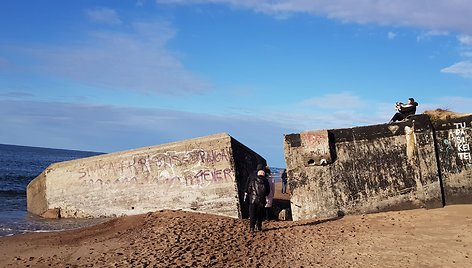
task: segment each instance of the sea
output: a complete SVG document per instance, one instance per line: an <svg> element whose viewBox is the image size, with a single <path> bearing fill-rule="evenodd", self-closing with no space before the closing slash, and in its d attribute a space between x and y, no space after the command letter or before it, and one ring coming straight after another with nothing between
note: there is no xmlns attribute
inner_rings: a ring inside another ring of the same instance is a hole
<svg viewBox="0 0 472 268"><path fill-rule="evenodd" d="M96 224L104 221L104 219L44 219L27 212L26 205L26 188L29 182L37 176L47 167L52 163L88 157L100 154L99 152L92 152L69 150L0 144L0 236L9 236L17 234L32 232L45 232L74 229Z"/></svg>

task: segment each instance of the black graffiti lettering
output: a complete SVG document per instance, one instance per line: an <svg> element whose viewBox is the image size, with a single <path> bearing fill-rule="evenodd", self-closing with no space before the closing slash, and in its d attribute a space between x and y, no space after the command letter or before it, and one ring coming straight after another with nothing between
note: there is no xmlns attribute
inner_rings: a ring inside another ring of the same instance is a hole
<svg viewBox="0 0 472 268"><path fill-rule="evenodd" d="M80 179L85 178L83 177L87 176L87 172L85 168L80 168L79 171L79 173L82 175L78 178Z"/></svg>
<svg viewBox="0 0 472 268"><path fill-rule="evenodd" d="M211 174L207 171L209 170L202 170L201 175L202 173L202 181L208 181L207 177L211 176L209 175Z"/></svg>
<svg viewBox="0 0 472 268"><path fill-rule="evenodd" d="M192 159L192 153L190 152L188 152L183 156L182 161L184 164L188 164Z"/></svg>
<svg viewBox="0 0 472 268"><path fill-rule="evenodd" d="M229 176L230 179L232 179L231 172L232 174L232 170L228 168L226 168L226 170L225 168L223 172L224 174L224 179L227 180Z"/></svg>
<svg viewBox="0 0 472 268"><path fill-rule="evenodd" d="M176 166L180 166L182 164L182 160L178 157L180 156L174 155L171 158L171 166L176 165Z"/></svg>
<svg viewBox="0 0 472 268"><path fill-rule="evenodd" d="M227 162L228 160L229 162L228 155L230 155L229 149L222 149L222 156Z"/></svg>
<svg viewBox="0 0 472 268"><path fill-rule="evenodd" d="M166 165L166 161L167 157L166 155L156 155L151 158L152 162L156 163L156 166L159 168L161 168Z"/></svg>
<svg viewBox="0 0 472 268"><path fill-rule="evenodd" d="M221 181L223 179L221 175L222 175L222 170L215 170L210 173L212 173L213 181Z"/></svg>
<svg viewBox="0 0 472 268"><path fill-rule="evenodd" d="M217 152L215 153L214 154L214 161L216 162L220 162L222 159L222 152Z"/></svg>
<svg viewBox="0 0 472 268"><path fill-rule="evenodd" d="M199 152L200 158L202 163L205 163L206 157L205 158L206 152L205 151L201 151Z"/></svg>
<svg viewBox="0 0 472 268"><path fill-rule="evenodd" d="M154 163L155 163L157 167L161 167L161 165L159 163L159 157L156 155L154 155L150 157L151 164Z"/></svg>

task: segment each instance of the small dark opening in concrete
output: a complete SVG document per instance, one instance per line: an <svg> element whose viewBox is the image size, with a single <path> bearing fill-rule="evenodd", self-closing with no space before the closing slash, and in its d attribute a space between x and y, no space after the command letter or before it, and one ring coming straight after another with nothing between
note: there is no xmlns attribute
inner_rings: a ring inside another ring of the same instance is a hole
<svg viewBox="0 0 472 268"><path fill-rule="evenodd" d="M315 164L315 160L314 159L310 159L309 161L308 159L308 165L314 165Z"/></svg>
<svg viewBox="0 0 472 268"><path fill-rule="evenodd" d="M134 207L131 207L132 210L134 210Z"/></svg>

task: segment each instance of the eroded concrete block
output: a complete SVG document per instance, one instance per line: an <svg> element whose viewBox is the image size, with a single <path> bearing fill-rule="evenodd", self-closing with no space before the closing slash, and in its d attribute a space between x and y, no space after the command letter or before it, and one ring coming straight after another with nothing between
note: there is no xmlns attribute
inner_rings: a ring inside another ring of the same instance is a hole
<svg viewBox="0 0 472 268"><path fill-rule="evenodd" d="M441 191L437 173L433 131L429 117L421 115L401 123L331 130L326 131L329 140L321 143L327 154L329 147L329 154L331 161L326 165L310 165L307 161L307 154L313 151L310 147L311 142L310 136L303 133L286 135L284 148L290 186L293 194L291 199L292 215L294 220L322 217L336 217L341 214L354 214L425 207L429 208L442 206ZM312 131L304 133L321 133Z"/></svg>
<svg viewBox="0 0 472 268"><path fill-rule="evenodd" d="M53 164L30 183L27 188L27 209L32 213L50 217L54 215L65 218L105 217L136 214L163 209L180 209L236 217L247 217L247 209L242 204L242 193L248 174L255 169L259 162L266 163L262 157L226 134L220 134L211 136L127 151L119 152Z"/></svg>

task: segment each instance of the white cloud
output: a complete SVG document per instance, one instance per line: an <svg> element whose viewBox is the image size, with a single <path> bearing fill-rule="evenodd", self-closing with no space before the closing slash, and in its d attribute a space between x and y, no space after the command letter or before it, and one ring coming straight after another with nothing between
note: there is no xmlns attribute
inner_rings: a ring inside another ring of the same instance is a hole
<svg viewBox="0 0 472 268"><path fill-rule="evenodd" d="M461 51L461 56L464 57L472 57L472 51L463 51L462 53Z"/></svg>
<svg viewBox="0 0 472 268"><path fill-rule="evenodd" d="M459 47L460 55L461 56L465 58L469 58L472 57L472 35L458 35L457 38L461 46Z"/></svg>
<svg viewBox="0 0 472 268"><path fill-rule="evenodd" d="M440 30L450 30L472 34L472 20L469 18L472 13L472 6L469 0L438 0L434 1L426 0L404 1L378 0L364 0L360 1L344 0L320 0L316 1L304 0L188 0L156 0L157 3L164 4L225 4L237 7L251 9L255 11L275 15L286 13L306 13L325 16L343 21L347 21L359 23L375 23L383 25L391 25L410 26L429 29Z"/></svg>
<svg viewBox="0 0 472 268"><path fill-rule="evenodd" d="M68 44L60 46L49 46L33 50L32 55L40 61L40 67L42 71L51 73L92 85L104 87L133 90L145 93L152 92L171 94L198 93L209 89L209 85L202 79L188 71L183 65L178 57L167 49L166 44L176 35L176 30L167 23L163 22L137 22L128 27L128 32L104 31L91 33L86 40L78 40L73 44Z"/></svg>
<svg viewBox="0 0 472 268"><path fill-rule="evenodd" d="M449 32L447 31L431 30L431 31L424 32L420 34L417 38L417 41L429 40L430 39L433 37L440 36L448 36L449 34Z"/></svg>
<svg viewBox="0 0 472 268"><path fill-rule="evenodd" d="M330 109L334 109L338 110L358 108L364 105L363 104L360 98L351 94L347 92L341 92L343 93L329 94L325 95L308 99L302 102L305 105L315 106L319 108Z"/></svg>
<svg viewBox="0 0 472 268"><path fill-rule="evenodd" d="M465 78L472 78L472 62L470 61L463 61L454 64L441 70L442 74L443 73L455 74Z"/></svg>
<svg viewBox="0 0 472 268"><path fill-rule="evenodd" d="M25 92L19 91L8 91L10 92L0 93L1 98L2 97L4 97L10 99L24 99L29 98L34 96L33 94Z"/></svg>
<svg viewBox="0 0 472 268"><path fill-rule="evenodd" d="M388 39L392 40L396 38L397 34L393 32L388 32L388 36L387 34Z"/></svg>
<svg viewBox="0 0 472 268"><path fill-rule="evenodd" d="M115 10L109 8L101 7L96 7L98 8L90 9L86 10L87 17L93 22L108 24L113 25L121 24L122 22L118 14Z"/></svg>
<svg viewBox="0 0 472 268"><path fill-rule="evenodd" d="M348 128L351 127L375 124L383 123L387 122L394 113L390 112L382 115L376 114L363 114L353 110L349 111L337 111L325 112L318 110L312 111L297 112L274 114L268 116L268 120L277 122L283 125L287 129L295 130L298 132L309 130L326 129Z"/></svg>
<svg viewBox="0 0 472 268"><path fill-rule="evenodd" d="M457 37L459 38L458 39L461 44L466 45L472 45L472 36L470 35L461 35Z"/></svg>

